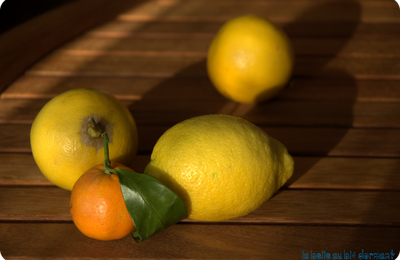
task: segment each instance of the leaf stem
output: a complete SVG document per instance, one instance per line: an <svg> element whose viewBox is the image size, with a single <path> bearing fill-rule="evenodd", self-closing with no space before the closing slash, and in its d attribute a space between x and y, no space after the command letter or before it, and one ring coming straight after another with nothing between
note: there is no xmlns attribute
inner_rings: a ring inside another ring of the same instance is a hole
<svg viewBox="0 0 400 260"><path fill-rule="evenodd" d="M104 141L104 149L105 159L103 163L104 171L107 174L112 174L116 170L111 167L111 162L109 158L109 152L108 145L109 141L108 136L106 132L102 133L102 134Z"/></svg>

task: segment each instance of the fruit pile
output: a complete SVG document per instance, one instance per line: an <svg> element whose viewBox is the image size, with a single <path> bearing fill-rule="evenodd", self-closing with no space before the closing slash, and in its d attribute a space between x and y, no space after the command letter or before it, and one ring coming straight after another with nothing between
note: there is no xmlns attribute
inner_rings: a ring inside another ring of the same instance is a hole
<svg viewBox="0 0 400 260"><path fill-rule="evenodd" d="M129 165L137 151L138 136L135 121L127 108L112 95L96 89L73 89L56 96L43 107L36 117L32 125L30 136L33 156L40 170L51 182L60 187L71 191L71 197L70 202L72 219L80 231L88 237L101 240L111 240L123 238L131 233L134 239L139 242L177 222L187 217L187 211L185 203L172 191L156 179L148 175L136 173L125 165Z"/></svg>
<svg viewBox="0 0 400 260"><path fill-rule="evenodd" d="M96 89L73 89L59 95L48 102L41 110L33 122L30 135L32 152L37 165L46 178L59 187L71 191L70 205L73 222L82 233L91 238L102 240L119 239L131 234L136 241L140 242L178 222L187 217L203 221L222 221L247 215L265 203L293 174L294 162L284 145L270 136L255 125L241 118L225 115L206 115L188 119L173 126L160 137L156 144L144 173L136 173L129 167L137 151L138 137L135 121L128 109L112 95ZM245 16L233 19L224 25L210 46L208 61L208 70L210 78L220 92L227 97L238 102L256 103L273 97L283 88L289 79L292 70L293 56L289 41L282 31L271 23L255 16Z"/></svg>

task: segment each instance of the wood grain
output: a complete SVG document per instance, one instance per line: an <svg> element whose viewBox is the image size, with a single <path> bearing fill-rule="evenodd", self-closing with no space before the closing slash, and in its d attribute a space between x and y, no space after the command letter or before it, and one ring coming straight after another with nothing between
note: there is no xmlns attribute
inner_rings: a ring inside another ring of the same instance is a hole
<svg viewBox="0 0 400 260"><path fill-rule="evenodd" d="M399 158L364 158L342 157L301 157L295 156L295 169L292 178L285 184L283 188L296 189L312 189L329 190L334 189L347 190L399 190L400 186L398 183L400 176L396 173L399 171L400 163Z"/></svg>
<svg viewBox="0 0 400 260"><path fill-rule="evenodd" d="M395 260L399 244L400 138L400 62L400 14L398 5L392 0L320 0L268 0L204 0L104 1L80 0L35 19L0 37L0 137L0 250L4 259L268 259L302 259L306 252L310 258L318 252L337 253L357 253L352 259L357 259L359 253L392 253ZM69 212L69 192L54 186L42 175L31 154L29 132L34 117L49 99L67 90L79 87L92 87L111 92L127 106L137 121L139 137L139 154L132 161L132 168L142 173L149 160L154 144L169 127L187 118L208 113L224 113L243 117L258 125L270 135L283 143L295 158L295 174L271 199L249 215L224 222L210 223L186 219L140 244L135 244L131 238L107 242L90 239L81 234L73 224ZM206 58L208 45L226 20L245 13L254 14L271 19L287 33L293 44L296 56L294 76L286 89L276 99L257 105L237 104L221 96L212 85L206 74Z"/></svg>
<svg viewBox="0 0 400 260"><path fill-rule="evenodd" d="M58 49L58 51L66 54L87 55L102 54L106 55L143 56L165 55L176 56L195 56L206 57L208 49L215 34L205 35L194 32L186 34L184 38L161 33L159 35L155 34L150 38L142 34L136 34L131 37L113 37L104 33L103 37L91 35L81 37L73 41ZM397 48L400 44L400 39L372 39L368 41L364 39L353 38L348 39L334 38L336 37L328 38L292 37L291 42L297 56L328 56L337 57L400 58L400 50Z"/></svg>
<svg viewBox="0 0 400 260"><path fill-rule="evenodd" d="M146 98L167 100L176 99L180 97L190 100L227 100L217 92L211 83L208 78L177 77L169 78L114 77L107 77L103 76L97 77L66 77L34 76L23 75L0 94L0 99L50 99L63 92L71 89L85 87L97 88L108 92L114 95L121 100L139 100ZM399 87L398 80L364 80L313 78L293 78L290 84L290 88L286 89L276 98L280 100L312 100L343 101L394 102L400 101ZM174 93L180 93L179 97Z"/></svg>
<svg viewBox="0 0 400 260"><path fill-rule="evenodd" d="M122 0L110 2L104 1L83 0L81 1L74 1L43 15L36 17L29 21L6 32L0 36L0 55L2 58L0 62L0 68L2 72L2 77L0 77L0 91L19 76L26 69L43 56L54 48L82 32L92 27L108 20L127 8L137 5L140 1L126 1ZM90 13L90 19L87 19L87 13Z"/></svg>
<svg viewBox="0 0 400 260"><path fill-rule="evenodd" d="M29 75L46 76L115 76L124 77L128 76L153 77L170 77L175 76L198 77L207 77L205 57L193 57L177 56L171 57L167 56L145 57L139 55L134 58L127 56L105 55L69 55L62 53L53 53L37 63L25 73ZM334 58L330 59L319 57L300 57L296 59L294 71L294 76L310 77L325 77L363 79L398 79L400 72L400 66L397 59L374 59L372 64L368 58L360 58L356 59L348 58Z"/></svg>
<svg viewBox="0 0 400 260"><path fill-rule="evenodd" d="M2 153L0 156L0 163L2 166L0 169L0 184L3 185L48 185L52 186L53 184L47 180L45 176L41 172L34 160L33 156L29 153L25 154Z"/></svg>
<svg viewBox="0 0 400 260"><path fill-rule="evenodd" d="M295 169L292 178L284 185L283 189L305 189L348 190L400 190L400 175L396 174L400 169L400 159L396 158L358 158L336 157L299 157L295 156ZM17 186L27 185L28 186L52 186L53 184L48 181L40 171L30 153L4 153L0 155L0 185ZM150 155L137 155L132 159L131 168L138 172L144 172L145 167L150 161Z"/></svg>
<svg viewBox="0 0 400 260"><path fill-rule="evenodd" d="M400 129L377 129L335 128L313 127L261 127L264 131L284 144L292 155L299 156L339 156L362 157L400 157ZM0 134L3 138L0 141L0 152L12 153L17 152L29 153L31 151L29 138L30 124L3 124L0 129ZM152 125L138 125L138 134L140 139L139 146L139 154L150 154L155 144L159 138L170 126L165 125L161 126L156 124Z"/></svg>
<svg viewBox="0 0 400 260"><path fill-rule="evenodd" d="M123 104L129 108L136 121L140 125L148 125L155 124L172 125L192 117L208 114L229 114L241 117L258 125L269 126L317 126L340 127L351 127L400 128L400 103L385 102L317 101L310 101L276 100L257 105L245 105L229 101L215 94L215 99L162 99L154 98L145 94L140 100L123 100ZM32 123L42 107L47 103L47 99L34 100L30 99L4 99L0 104L0 123Z"/></svg>
<svg viewBox="0 0 400 260"><path fill-rule="evenodd" d="M242 14L252 14L267 18L275 22L294 22L300 19L314 22L325 21L346 21L373 22L377 23L382 22L400 22L400 18L395 10L399 7L395 3L387 4L387 6L376 6L366 5L362 6L356 1L327 1L302 3L302 5L288 5L283 2L273 1L266 5L256 5L248 4L244 5L239 2L230 2L222 5L214 4L212 9L206 2L196 2L190 1L183 4L170 6L154 4L138 10L132 10L120 15L118 19L132 21L180 21L205 22L226 21Z"/></svg>
<svg viewBox="0 0 400 260"><path fill-rule="evenodd" d="M245 216L227 221L233 223L291 224L358 225L387 226L399 226L400 222L398 218L400 211L397 206L400 202L396 191L342 191L334 190L330 191L324 190L280 190L272 198L256 210ZM0 220L5 221L71 221L69 200L70 196L70 191L63 190L57 187L19 187L4 187L0 190L1 206ZM197 222L199 221L187 219L183 222Z"/></svg>
<svg viewBox="0 0 400 260"><path fill-rule="evenodd" d="M84 33L89 36L104 37L127 38L137 37L140 38L159 38L164 36L164 38L185 38L189 35L193 36L194 30L198 36L209 38L213 36L220 28L225 23L221 21L195 22L183 21L185 22L171 21L131 21L115 20L108 23L100 25ZM309 21L299 19L294 22L277 22L277 25L284 29L290 38L299 37L322 38L324 37L342 39L354 38L361 39L400 39L399 34L400 30L397 23L378 23L368 22L358 23L346 21L319 21L317 25Z"/></svg>
<svg viewBox="0 0 400 260"><path fill-rule="evenodd" d="M0 169L0 185L7 186L54 186L51 182L47 180L45 176L43 175L35 162L33 157L31 153L4 153L0 155L0 163L2 166ZM148 163L150 161L150 157L146 155L138 155L132 159L131 168L137 172L143 172L145 167Z"/></svg>
<svg viewBox="0 0 400 260"><path fill-rule="evenodd" d="M273 0L269 1L255 0L249 0L245 3L239 0L228 0L230 1L224 0L220 1L206 0L188 0L186 3L193 5L208 5L212 4L216 6L252 6L257 7L266 6L271 7L282 6L286 6L288 2L294 7L297 6L315 6L319 4L323 4L332 3L332 0L322 0L317 3L312 0L290 1L283 1ZM353 2L361 6L366 7L373 7L377 8L384 7L392 7L394 6L392 2L384 0L385 1L379 0L368 1L358 0L354 0ZM180 0L158 0L156 4L163 6L175 6L180 4Z"/></svg>
<svg viewBox="0 0 400 260"><path fill-rule="evenodd" d="M20 259L26 257L32 259L60 258L69 259L102 259L106 258L121 259L215 259L301 259L303 253L307 253L311 259L311 251L315 253L324 251L332 256L339 253L343 259L345 253L353 252L360 253L393 253L395 258L397 254L396 250L400 241L398 235L400 231L398 227L365 227L331 226L243 225L193 225L181 224L175 225L159 233L140 244L136 244L130 236L116 241L99 241L87 238L79 232L72 223L0 223L0 241L2 245L2 254L5 259Z"/></svg>

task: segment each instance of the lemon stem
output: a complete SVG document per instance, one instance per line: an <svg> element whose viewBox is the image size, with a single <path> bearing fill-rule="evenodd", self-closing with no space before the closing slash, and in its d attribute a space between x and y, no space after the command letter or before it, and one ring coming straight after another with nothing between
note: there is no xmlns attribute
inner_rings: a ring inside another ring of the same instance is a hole
<svg viewBox="0 0 400 260"><path fill-rule="evenodd" d="M93 138L96 138L101 136L102 134L101 126L94 121L96 120L92 117L91 116L88 120L88 127L87 131L89 135Z"/></svg>
<svg viewBox="0 0 400 260"><path fill-rule="evenodd" d="M105 159L103 163L104 172L107 174L111 174L111 173L115 172L115 169L111 168L111 162L109 158L109 152L108 145L109 141L108 136L106 132L105 132L101 134L103 136L104 142L104 149Z"/></svg>

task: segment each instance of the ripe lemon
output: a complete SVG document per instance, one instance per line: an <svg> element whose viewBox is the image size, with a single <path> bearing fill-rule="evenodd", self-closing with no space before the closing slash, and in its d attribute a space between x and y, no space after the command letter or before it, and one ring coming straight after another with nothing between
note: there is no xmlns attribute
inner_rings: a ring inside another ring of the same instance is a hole
<svg viewBox="0 0 400 260"><path fill-rule="evenodd" d="M256 209L271 197L292 175L294 168L294 162L284 145L269 136L257 126L243 119L226 115L206 115L184 120L166 131L157 142L152 152L151 159L144 172L158 179L181 197L187 205L189 218L206 221L222 221L243 216Z"/></svg>
<svg viewBox="0 0 400 260"><path fill-rule="evenodd" d="M103 162L104 156L102 132L107 132L110 140L109 148L110 152L110 159L121 164L129 165L132 159L136 155L138 138L135 121L127 108L112 95L99 90L82 88L70 90L63 93L50 100L40 111L33 122L30 133L31 147L34 159L44 176L54 184L64 189L72 190L74 184L79 177L90 168Z"/></svg>
<svg viewBox="0 0 400 260"><path fill-rule="evenodd" d="M294 56L291 44L289 39L283 31L268 20L254 16L240 16L229 21L223 25L212 42L209 48L207 62L208 75L213 84L220 93L226 97L237 102L244 103L258 103L273 98L284 88L291 76L294 62Z"/></svg>

